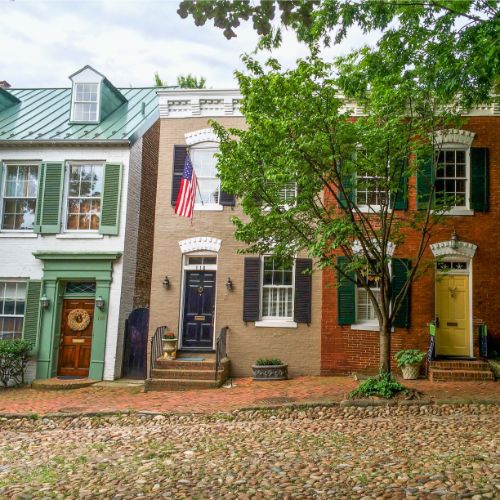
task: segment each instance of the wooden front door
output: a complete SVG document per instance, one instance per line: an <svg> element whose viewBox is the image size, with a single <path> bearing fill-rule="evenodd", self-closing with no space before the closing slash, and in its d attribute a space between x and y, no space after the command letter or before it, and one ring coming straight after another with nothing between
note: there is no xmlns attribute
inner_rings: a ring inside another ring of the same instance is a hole
<svg viewBox="0 0 500 500"><path fill-rule="evenodd" d="M77 376L84 377L88 376L89 372L93 326L94 310L95 304L93 299L66 299L63 303L63 308L61 322L61 332L59 354L58 375L63 376Z"/></svg>
<svg viewBox="0 0 500 500"><path fill-rule="evenodd" d="M216 273L213 271L186 271L186 278L182 338L182 347L187 348L209 350L213 350L214 309L215 301L215 285Z"/></svg>
<svg viewBox="0 0 500 500"><path fill-rule="evenodd" d="M439 323L436 335L436 354L447 356L470 356L470 323L469 292L469 275L446 275L440 277L436 285L436 306L437 316Z"/></svg>

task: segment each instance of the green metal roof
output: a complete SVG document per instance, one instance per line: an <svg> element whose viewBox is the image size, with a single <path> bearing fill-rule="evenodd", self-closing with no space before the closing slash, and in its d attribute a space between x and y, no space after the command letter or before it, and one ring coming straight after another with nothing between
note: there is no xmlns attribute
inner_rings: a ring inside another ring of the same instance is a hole
<svg viewBox="0 0 500 500"><path fill-rule="evenodd" d="M100 123L80 124L70 122L71 88L3 89L20 101L0 111L0 144L52 143L56 142L65 143L133 143L159 118L157 87L150 88L126 88L118 89L127 100Z"/></svg>

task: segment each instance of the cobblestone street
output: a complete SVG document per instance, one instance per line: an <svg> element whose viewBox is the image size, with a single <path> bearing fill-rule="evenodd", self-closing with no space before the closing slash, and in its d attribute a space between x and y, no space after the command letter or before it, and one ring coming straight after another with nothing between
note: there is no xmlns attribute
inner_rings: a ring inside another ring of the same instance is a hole
<svg viewBox="0 0 500 500"><path fill-rule="evenodd" d="M500 413L498 405L453 406L449 405L408 406L390 407L324 407L254 411L243 411L214 415L138 415L105 417L0 419L0 498L136 498L142 496L150 498L406 498L497 498L500 494L499 443Z"/></svg>

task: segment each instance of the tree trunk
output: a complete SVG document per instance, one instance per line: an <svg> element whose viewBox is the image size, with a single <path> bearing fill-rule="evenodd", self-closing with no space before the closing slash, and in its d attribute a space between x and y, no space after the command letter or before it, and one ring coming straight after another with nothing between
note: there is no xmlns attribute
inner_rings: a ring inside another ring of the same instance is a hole
<svg viewBox="0 0 500 500"><path fill-rule="evenodd" d="M381 325L380 332L380 352L379 369L379 373L387 372L391 372L390 361L390 333L391 328L385 323Z"/></svg>

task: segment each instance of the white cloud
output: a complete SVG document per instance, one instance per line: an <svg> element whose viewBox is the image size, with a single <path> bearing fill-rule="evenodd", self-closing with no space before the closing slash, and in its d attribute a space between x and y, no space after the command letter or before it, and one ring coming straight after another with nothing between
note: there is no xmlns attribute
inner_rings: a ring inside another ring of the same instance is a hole
<svg viewBox="0 0 500 500"><path fill-rule="evenodd" d="M181 20L176 12L179 1L151 0L88 0L84 2L65 0L1 0L3 14L0 18L0 46L3 54L0 69L0 80L5 79L17 87L42 86L69 86L68 76L85 64L90 64L103 73L117 86L129 86L152 85L154 72L158 71L164 80L171 84L175 83L177 75L188 73L206 76L209 87L234 87L233 70L242 68L240 54L253 51L258 37L248 22L237 30L238 38L227 41L221 31L211 25L196 27L191 19ZM306 51L297 41L293 33L285 33L283 46L276 54L286 67L293 65L297 57L305 55ZM338 54L352 46L359 46L366 37L359 36L355 36L338 48L328 50L327 54Z"/></svg>

